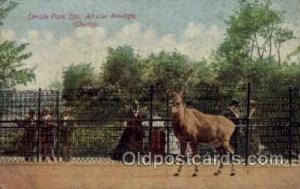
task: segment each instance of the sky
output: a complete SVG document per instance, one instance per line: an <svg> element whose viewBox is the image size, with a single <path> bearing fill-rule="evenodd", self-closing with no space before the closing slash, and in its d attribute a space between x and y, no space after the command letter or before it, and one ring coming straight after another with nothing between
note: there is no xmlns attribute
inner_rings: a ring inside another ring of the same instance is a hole
<svg viewBox="0 0 300 189"><path fill-rule="evenodd" d="M54 80L61 80L63 71L68 65L84 62L91 62L98 71L105 60L108 47L117 47L121 45L131 45L137 53L146 56L153 52L164 50L170 51L175 49L187 55L194 60L199 60L209 57L213 49L217 48L224 38L226 30L226 22L238 4L238 0L83 0L15 0L20 4L7 16L1 29L0 41L9 40L14 40L20 43L29 43L28 50L34 55L25 61L27 67L36 67L36 82L29 84L26 88L35 89L40 87L47 88ZM274 8L285 11L286 25L295 32L296 37L300 37L300 0L271 0ZM293 51L300 43L299 38L286 44L283 48L283 56ZM89 14L95 14L103 17L96 19L84 19ZM110 17L114 14L131 16L130 19ZM96 27L82 26L82 24L90 25L91 21Z"/></svg>

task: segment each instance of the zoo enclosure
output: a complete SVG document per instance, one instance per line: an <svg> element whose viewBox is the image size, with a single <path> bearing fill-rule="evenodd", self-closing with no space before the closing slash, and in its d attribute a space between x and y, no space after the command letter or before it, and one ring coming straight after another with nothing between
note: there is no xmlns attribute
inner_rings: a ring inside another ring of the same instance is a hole
<svg viewBox="0 0 300 189"><path fill-rule="evenodd" d="M18 157L17 161L23 161L24 153L28 153L28 149L22 147L23 143L31 143L35 147L31 149L36 161L40 161L41 136L41 113L44 107L49 108L53 119L55 135L55 140L53 144L56 158L59 162L63 152L60 137L63 129L62 112L65 107L71 108L75 124L72 134L72 156L77 159L84 160L93 157L110 157L126 126L125 122L129 120L128 113L133 107L135 101L139 101L139 108L145 123L143 127L145 134L143 151L148 152L152 145L151 136L154 123L158 121L164 122L163 129L167 135L165 150L167 155L174 152L175 138L170 121L170 98L163 88L152 87L126 92L118 90L107 90L88 88L69 91L51 91L47 90L27 91L21 91L9 90L0 92L0 159L10 159ZM233 98L238 99L240 103L240 107L243 117L237 120L233 120L237 123L238 133L236 137L236 152L245 158L247 164L247 157L252 154L270 154L283 155L290 163L298 155L300 148L300 90L290 87L276 90L262 87L256 87L249 85L241 88L215 87L190 87L185 96L185 101L188 107L193 107L205 113L218 114L223 114ZM22 140L26 128L21 125L31 109L35 110L37 117L33 129L37 129L38 137L26 141ZM199 149L199 154L206 154L215 153L208 145L202 144ZM250 101L255 100L256 112L254 117L249 117L251 109ZM153 116L155 112L159 118Z"/></svg>

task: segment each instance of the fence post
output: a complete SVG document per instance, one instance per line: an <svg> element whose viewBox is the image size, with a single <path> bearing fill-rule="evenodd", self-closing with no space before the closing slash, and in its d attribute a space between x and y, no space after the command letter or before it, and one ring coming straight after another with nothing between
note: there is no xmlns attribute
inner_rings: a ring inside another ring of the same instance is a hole
<svg viewBox="0 0 300 189"><path fill-rule="evenodd" d="M41 118L40 120L41 116L41 92L42 92L41 88L39 88L38 97L38 113L37 132L38 137L37 146L36 152L37 162L39 162L40 145L40 124Z"/></svg>
<svg viewBox="0 0 300 189"><path fill-rule="evenodd" d="M289 138L289 163L291 166L292 162L292 86L290 86L289 89L289 128L288 132Z"/></svg>
<svg viewBox="0 0 300 189"><path fill-rule="evenodd" d="M167 114L166 116L168 120L166 121L167 131L167 153L169 156L170 152L170 135L169 120L169 95L167 92L167 96L166 100L167 102L166 106L167 104L167 110L166 108Z"/></svg>
<svg viewBox="0 0 300 189"><path fill-rule="evenodd" d="M248 165L249 148L249 133L250 117L250 104L251 88L251 84L249 81L247 89L247 107L246 128L246 137L245 135L246 144L245 155L246 165Z"/></svg>
<svg viewBox="0 0 300 189"><path fill-rule="evenodd" d="M56 111L57 109L56 113L57 127L56 135L57 151L57 161L59 161L60 155L60 131L59 133L60 127L60 110L59 112L60 98L59 100L60 94L58 90L56 93Z"/></svg>
<svg viewBox="0 0 300 189"><path fill-rule="evenodd" d="M149 139L148 137L149 143L149 149L151 153L152 150L152 135L153 119L153 101L154 91L154 87L155 86L151 85L150 90L150 111L149 126Z"/></svg>

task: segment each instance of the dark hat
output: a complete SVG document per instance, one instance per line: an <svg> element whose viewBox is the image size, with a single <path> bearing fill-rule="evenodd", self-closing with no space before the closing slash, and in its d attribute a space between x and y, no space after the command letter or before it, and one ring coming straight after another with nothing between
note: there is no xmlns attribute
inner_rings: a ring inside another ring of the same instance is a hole
<svg viewBox="0 0 300 189"><path fill-rule="evenodd" d="M30 109L28 113L29 114L35 114L35 110L31 109Z"/></svg>
<svg viewBox="0 0 300 189"><path fill-rule="evenodd" d="M231 104L230 102L230 106L239 106L239 101L236 99L232 99Z"/></svg>

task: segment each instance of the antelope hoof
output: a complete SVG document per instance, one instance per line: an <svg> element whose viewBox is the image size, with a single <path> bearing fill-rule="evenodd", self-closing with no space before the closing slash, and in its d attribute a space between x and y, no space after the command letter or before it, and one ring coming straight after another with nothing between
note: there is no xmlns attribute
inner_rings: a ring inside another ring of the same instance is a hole
<svg viewBox="0 0 300 189"><path fill-rule="evenodd" d="M233 172L229 175L231 176L235 176L236 174L237 173Z"/></svg>
<svg viewBox="0 0 300 189"><path fill-rule="evenodd" d="M192 177L194 177L198 176L197 173L193 173Z"/></svg>
<svg viewBox="0 0 300 189"><path fill-rule="evenodd" d="M173 176L177 176L175 177L179 176L179 173L175 173Z"/></svg>

